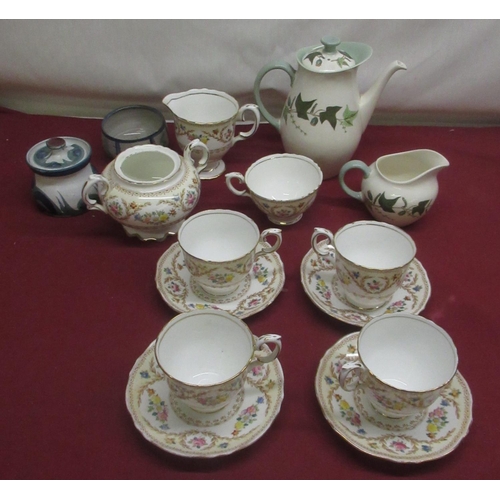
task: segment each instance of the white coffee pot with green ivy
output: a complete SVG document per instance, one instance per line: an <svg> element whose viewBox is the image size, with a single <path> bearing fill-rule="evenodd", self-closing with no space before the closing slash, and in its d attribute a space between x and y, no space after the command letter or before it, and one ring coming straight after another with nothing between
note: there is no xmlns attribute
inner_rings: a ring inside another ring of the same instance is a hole
<svg viewBox="0 0 500 500"><path fill-rule="evenodd" d="M321 40L322 45L304 48L297 52L298 69L283 61L268 64L261 69L256 78L254 85L254 97L264 118L280 132L284 148L287 153L304 155L314 160L321 168L325 179L337 176L342 165L351 158L371 117L379 97L391 76L397 71L407 67L401 61L395 61L388 65L369 90L360 96L357 80L357 68L371 57L372 49L367 45L355 42L341 42L338 38L327 36ZM279 120L265 108L261 98L261 81L266 74L275 69L283 70L290 76L291 88Z"/></svg>

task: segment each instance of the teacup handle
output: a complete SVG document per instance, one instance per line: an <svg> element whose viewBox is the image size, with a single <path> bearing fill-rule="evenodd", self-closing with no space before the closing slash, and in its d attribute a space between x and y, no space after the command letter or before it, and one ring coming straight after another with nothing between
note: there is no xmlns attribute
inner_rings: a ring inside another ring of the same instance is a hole
<svg viewBox="0 0 500 500"><path fill-rule="evenodd" d="M258 106L254 104L246 104L240 108L237 116L237 120L241 120L245 122L245 114L247 111L254 115L253 125L250 130L245 132L241 132L237 135L233 137L232 142L232 146L237 142L248 138L255 134L260 124L260 114Z"/></svg>
<svg viewBox="0 0 500 500"><path fill-rule="evenodd" d="M281 229L274 228L270 228L262 231L260 239L260 243L268 243L267 238L270 234L275 237L275 243L269 247L264 245L263 248L255 253L255 259L265 254L271 253L277 250L281 246L282 240L282 233Z"/></svg>
<svg viewBox="0 0 500 500"><path fill-rule="evenodd" d="M184 149L184 159L191 165L196 168L198 173L207 167L210 153L208 148L200 139L195 139L188 143ZM196 167L192 155L195 150L201 150L202 156L198 161L198 165Z"/></svg>
<svg viewBox="0 0 500 500"><path fill-rule="evenodd" d="M110 185L108 181L104 176L97 174L91 174L86 182L83 187L82 192L82 198L86 205L88 210L99 210L107 214L109 213L105 205L90 197L91 190L95 193L93 190L94 186L96 188L99 199L101 202L106 193L109 189Z"/></svg>
<svg viewBox="0 0 500 500"><path fill-rule="evenodd" d="M331 253L336 251L333 245L333 240L334 238L332 232L326 229L322 228L316 227L313 232L311 239L311 245L314 251L319 255L323 256L327 256ZM320 247L319 244L319 240L320 236L326 238L327 245Z"/></svg>
<svg viewBox="0 0 500 500"><path fill-rule="evenodd" d="M247 191L247 189L242 190L238 190L234 187L232 183L232 179L236 179L238 180L240 184L245 184L245 180L244 175L238 172L231 172L225 175L226 180L226 184L230 191L235 194L239 196L250 196L250 195Z"/></svg>
<svg viewBox="0 0 500 500"><path fill-rule="evenodd" d="M345 184L344 177L347 172L352 169L359 169L363 171L363 176L365 180L371 174L371 169L364 162L357 160L352 160L343 165L339 173L339 181L343 190L349 195L354 198L360 201L363 201L363 197L361 191L355 191L350 188Z"/></svg>
<svg viewBox="0 0 500 500"><path fill-rule="evenodd" d="M338 375L339 382L341 387L346 391L350 392L354 390L362 381L364 377L365 371L364 367L360 361L348 361L342 366Z"/></svg>
<svg viewBox="0 0 500 500"><path fill-rule="evenodd" d="M281 351L282 345L281 340L281 336L274 334L266 334L259 337L256 342L256 346L254 354L254 359L251 365L254 366L257 364L268 363L276 359ZM262 346L268 344L273 344L274 348L270 353L260 350Z"/></svg>

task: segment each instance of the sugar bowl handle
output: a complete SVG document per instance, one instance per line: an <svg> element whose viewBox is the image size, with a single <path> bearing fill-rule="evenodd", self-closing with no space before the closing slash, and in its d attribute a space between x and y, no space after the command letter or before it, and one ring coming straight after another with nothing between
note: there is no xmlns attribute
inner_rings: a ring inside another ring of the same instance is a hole
<svg viewBox="0 0 500 500"><path fill-rule="evenodd" d="M210 155L208 147L199 139L194 139L189 143L185 146L183 155L186 162L191 165L195 167L195 161L192 154L196 151L201 151L201 157L197 161L196 169L198 173L199 173L207 167Z"/></svg>

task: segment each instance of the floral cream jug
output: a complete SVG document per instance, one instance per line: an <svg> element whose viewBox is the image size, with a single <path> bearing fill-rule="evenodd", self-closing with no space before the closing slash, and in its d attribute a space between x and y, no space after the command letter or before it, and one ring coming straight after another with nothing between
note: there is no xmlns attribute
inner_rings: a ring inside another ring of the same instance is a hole
<svg viewBox="0 0 500 500"><path fill-rule="evenodd" d="M254 84L254 96L262 115L280 132L285 152L307 156L318 163L326 179L337 176L342 165L351 158L369 121L381 93L390 78L395 72L407 68L401 61L395 61L388 65L368 91L360 95L357 82L357 68L371 57L372 50L368 45L354 42L342 42L337 38L329 36L321 40L322 45L300 49L297 54L298 69L283 61L266 65L259 71ZM261 97L261 81L266 74L275 69L283 70L289 75L292 86L279 119L271 115L263 104Z"/></svg>
<svg viewBox="0 0 500 500"><path fill-rule="evenodd" d="M167 147L156 145L143 145L135 146L124 151L104 169L102 175L92 174L83 189L83 198L89 210L99 210L109 215L121 224L129 236L135 236L142 240L162 241L170 234L175 234L186 217L195 207L199 199L201 185L198 172L207 166L209 154L208 149L200 140L194 140L185 147L183 158ZM194 167L192 155L195 150L203 152L197 168ZM98 201L90 196L97 187Z"/></svg>
<svg viewBox="0 0 500 500"><path fill-rule="evenodd" d="M340 170L339 181L344 191L356 199L363 202L375 219L401 227L408 225L418 220L428 212L437 197L438 191L437 173L449 165L448 159L433 150L421 149L382 156L369 167L361 161L353 160L345 164ZM346 185L345 174L351 169L360 169L363 173L363 179L361 183L361 191L357 192Z"/></svg>

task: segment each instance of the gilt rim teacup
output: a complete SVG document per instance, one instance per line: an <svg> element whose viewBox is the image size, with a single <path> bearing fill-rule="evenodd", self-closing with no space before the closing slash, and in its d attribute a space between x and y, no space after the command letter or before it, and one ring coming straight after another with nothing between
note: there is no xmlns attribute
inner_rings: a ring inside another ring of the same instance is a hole
<svg viewBox="0 0 500 500"><path fill-rule="evenodd" d="M195 411L202 413L213 413L221 410L233 401L242 392L249 369L272 361L277 358L281 350L281 336L274 334L266 334L257 338L243 321L224 311L208 310L181 313L166 324L158 336L155 345L155 355L158 365L165 376L171 392L171 396ZM274 344L273 350L260 350L266 344Z"/></svg>

